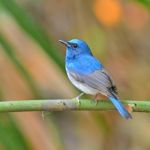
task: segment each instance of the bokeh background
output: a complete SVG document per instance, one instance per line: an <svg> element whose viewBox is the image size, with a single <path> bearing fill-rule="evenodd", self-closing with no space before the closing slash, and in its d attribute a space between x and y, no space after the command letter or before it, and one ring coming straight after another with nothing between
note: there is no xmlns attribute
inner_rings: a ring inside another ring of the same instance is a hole
<svg viewBox="0 0 150 150"><path fill-rule="evenodd" d="M69 40L73 38L83 39L88 42L95 56L103 62L105 66L111 73L117 85L121 99L147 100L150 99L150 32L150 1L146 0L85 0L87 1L77 0L73 1L67 0L0 0L0 100L9 100L67 98L71 98L77 95L78 91L73 87L67 78L64 67L65 48L57 42L60 39ZM150 150L150 132L149 128L150 122L150 118L149 114L143 113L133 113L133 119L128 121L123 119L115 112L95 112L78 112L45 112L44 121L40 112L25 112L4 114L0 114L0 150L92 150Z"/></svg>

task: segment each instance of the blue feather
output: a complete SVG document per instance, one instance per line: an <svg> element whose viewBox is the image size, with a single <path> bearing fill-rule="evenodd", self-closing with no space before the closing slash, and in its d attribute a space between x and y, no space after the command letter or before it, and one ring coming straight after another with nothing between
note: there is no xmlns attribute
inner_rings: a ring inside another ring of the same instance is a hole
<svg viewBox="0 0 150 150"><path fill-rule="evenodd" d="M132 119L132 118L131 114L127 111L119 99L117 99L114 97L110 96L109 98L119 112L121 116L127 119Z"/></svg>
<svg viewBox="0 0 150 150"><path fill-rule="evenodd" d="M80 56L74 60L75 59L67 60L66 61L66 68L68 71L72 71L83 75L87 75L91 73L92 73L97 70L101 70L103 69L103 65L95 58L93 56L87 55L82 56L82 55Z"/></svg>

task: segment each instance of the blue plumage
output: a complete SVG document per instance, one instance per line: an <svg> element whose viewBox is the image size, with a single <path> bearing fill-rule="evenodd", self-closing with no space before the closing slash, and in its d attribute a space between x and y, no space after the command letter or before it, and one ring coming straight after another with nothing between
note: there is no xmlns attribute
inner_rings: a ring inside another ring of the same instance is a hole
<svg viewBox="0 0 150 150"><path fill-rule="evenodd" d="M101 70L103 67L101 63L99 63L99 62L96 58L92 57L89 55L82 55L78 57L75 58L76 61L73 60L75 59L69 59L68 61L67 57L68 59L68 54L66 57L66 69L68 69L68 71L72 71L82 74L87 74L92 73L96 70Z"/></svg>
<svg viewBox="0 0 150 150"><path fill-rule="evenodd" d="M132 117L128 111L127 111L123 105L120 100L119 100L114 97L110 96L111 97L108 97L114 105L119 112L121 116L127 119L132 118Z"/></svg>
<svg viewBox="0 0 150 150"><path fill-rule="evenodd" d="M130 114L123 105L119 99L117 95L117 93L115 85L111 77L108 73L104 68L101 62L94 57L88 45L82 40L77 39L73 39L69 41L64 41L60 40L61 43L65 44L67 48L66 57L66 71L68 76L70 80L73 84L75 86L79 89L85 93L93 95L101 94L107 96L111 101L114 105L122 117L127 118L125 119L132 118Z"/></svg>

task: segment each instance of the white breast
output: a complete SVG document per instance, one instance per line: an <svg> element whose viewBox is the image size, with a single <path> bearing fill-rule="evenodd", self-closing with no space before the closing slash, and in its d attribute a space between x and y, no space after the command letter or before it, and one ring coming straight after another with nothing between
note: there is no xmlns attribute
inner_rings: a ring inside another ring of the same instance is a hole
<svg viewBox="0 0 150 150"><path fill-rule="evenodd" d="M68 77L74 86L83 92L87 94L93 95L97 95L95 94L99 93L99 91L93 88L92 88L85 84L77 81L68 73L67 72Z"/></svg>

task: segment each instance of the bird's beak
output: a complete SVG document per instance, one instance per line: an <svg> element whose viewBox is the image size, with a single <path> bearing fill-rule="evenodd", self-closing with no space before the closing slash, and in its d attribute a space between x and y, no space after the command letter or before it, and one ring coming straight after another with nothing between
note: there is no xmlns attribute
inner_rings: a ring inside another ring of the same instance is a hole
<svg viewBox="0 0 150 150"><path fill-rule="evenodd" d="M70 45L67 41L61 40L58 41L68 47L70 47Z"/></svg>

